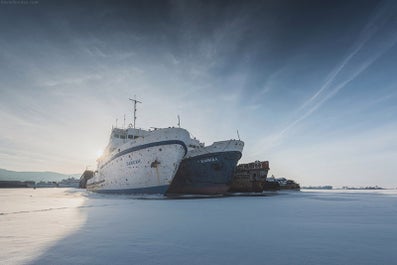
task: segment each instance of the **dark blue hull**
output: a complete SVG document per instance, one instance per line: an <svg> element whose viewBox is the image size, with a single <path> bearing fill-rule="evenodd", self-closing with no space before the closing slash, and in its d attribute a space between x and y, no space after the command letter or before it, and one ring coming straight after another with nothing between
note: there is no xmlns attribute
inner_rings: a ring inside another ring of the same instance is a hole
<svg viewBox="0 0 397 265"><path fill-rule="evenodd" d="M210 153L182 160L178 170L167 192L167 195L178 194L178 195L185 194L198 194L207 195L224 194L229 190L237 163L242 155L240 151L231 151L227 152Z"/></svg>

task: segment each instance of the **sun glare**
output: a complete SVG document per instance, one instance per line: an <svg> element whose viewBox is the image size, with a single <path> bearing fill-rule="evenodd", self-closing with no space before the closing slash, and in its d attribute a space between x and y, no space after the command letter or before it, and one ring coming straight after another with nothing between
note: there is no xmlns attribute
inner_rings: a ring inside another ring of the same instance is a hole
<svg viewBox="0 0 397 265"><path fill-rule="evenodd" d="M104 150L100 149L96 152L96 157L97 159L101 157L103 155L103 151Z"/></svg>

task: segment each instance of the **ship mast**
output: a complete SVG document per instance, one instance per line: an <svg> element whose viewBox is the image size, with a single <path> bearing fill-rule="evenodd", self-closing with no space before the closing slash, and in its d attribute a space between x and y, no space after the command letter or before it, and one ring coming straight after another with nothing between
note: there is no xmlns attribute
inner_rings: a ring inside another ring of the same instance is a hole
<svg viewBox="0 0 397 265"><path fill-rule="evenodd" d="M135 130L136 118L136 109L137 111L136 107L137 103L143 103L141 102L137 100L136 101L136 96L134 96L134 99L129 98L129 100L131 100L134 104L134 110L133 115L134 113L133 120L133 127Z"/></svg>

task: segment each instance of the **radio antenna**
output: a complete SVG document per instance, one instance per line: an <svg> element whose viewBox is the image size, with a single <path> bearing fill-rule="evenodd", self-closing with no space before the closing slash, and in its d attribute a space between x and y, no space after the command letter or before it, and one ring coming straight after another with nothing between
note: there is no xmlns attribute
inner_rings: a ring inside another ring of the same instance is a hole
<svg viewBox="0 0 397 265"><path fill-rule="evenodd" d="M134 96L134 99L129 98L129 100L131 100L134 104L133 120L133 127L135 130L136 118L136 113L137 109L136 107L137 103L143 103L141 102L137 100L136 101L136 96Z"/></svg>

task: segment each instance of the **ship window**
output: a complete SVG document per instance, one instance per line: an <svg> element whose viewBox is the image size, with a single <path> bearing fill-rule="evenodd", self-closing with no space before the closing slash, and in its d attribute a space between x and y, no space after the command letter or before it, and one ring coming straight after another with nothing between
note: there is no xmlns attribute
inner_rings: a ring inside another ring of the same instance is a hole
<svg viewBox="0 0 397 265"><path fill-rule="evenodd" d="M120 135L121 140L122 139L126 139L126 136L124 135Z"/></svg>
<svg viewBox="0 0 397 265"><path fill-rule="evenodd" d="M134 139L133 135L128 135L128 139Z"/></svg>
<svg viewBox="0 0 397 265"><path fill-rule="evenodd" d="M117 138L121 137L117 134L114 134L115 139L116 138Z"/></svg>

